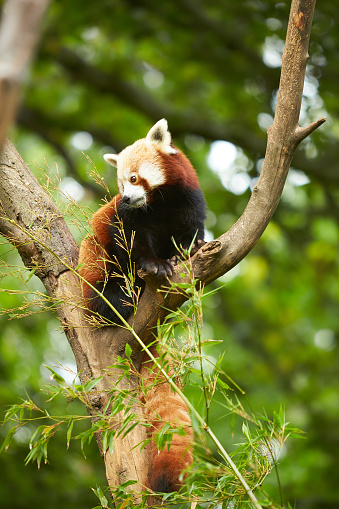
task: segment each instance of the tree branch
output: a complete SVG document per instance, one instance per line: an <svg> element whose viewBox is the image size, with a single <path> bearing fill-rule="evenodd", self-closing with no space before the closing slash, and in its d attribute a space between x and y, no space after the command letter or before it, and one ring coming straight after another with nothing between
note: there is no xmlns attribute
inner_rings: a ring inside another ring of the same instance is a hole
<svg viewBox="0 0 339 509"><path fill-rule="evenodd" d="M92 398L92 405L88 410L94 418L103 413L109 398L109 392L115 379L112 372L107 373L107 367L112 364L117 357L123 355L125 343L114 341L114 328L92 329L84 322L82 308L82 297L78 278L70 269L76 266L78 257L78 247L60 212L39 184L13 146L7 141L0 157L0 231L19 251L24 263L27 267L36 269L35 273L42 281L50 297L58 303L57 312L75 357L78 371L82 383L86 383L89 379L106 375L97 387L99 392ZM139 490L147 484L148 463L147 448L140 453L130 449L147 438L143 426L139 426L123 440L119 438L115 440L115 452L113 457L107 451L103 451L107 477L110 487L116 487L130 478L139 480ZM131 388L125 379L120 385L121 389ZM135 357L136 364L140 363L140 350ZM132 410L139 416L142 408L137 407ZM132 378L132 383L136 388L138 381ZM101 438L97 437L100 448Z"/></svg>
<svg viewBox="0 0 339 509"><path fill-rule="evenodd" d="M326 121L326 118L321 118L310 124L310 125L303 128L299 127L296 128L295 134L295 138L298 143L299 143L312 133Z"/></svg>

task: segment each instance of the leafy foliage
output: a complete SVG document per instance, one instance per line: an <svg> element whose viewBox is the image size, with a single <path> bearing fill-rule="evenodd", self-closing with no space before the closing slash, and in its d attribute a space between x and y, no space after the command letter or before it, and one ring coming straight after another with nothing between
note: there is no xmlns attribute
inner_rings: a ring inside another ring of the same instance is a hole
<svg viewBox="0 0 339 509"><path fill-rule="evenodd" d="M227 505L231 500L233 507L241 507L243 500L249 497L256 507L261 507L254 493L260 490L262 504L280 508L262 488L265 479L277 465L279 454L287 438L293 432L295 436L299 431L288 427L283 412L274 412L273 421L246 411L237 394L229 397L230 386L223 381L227 376L221 369L222 355L213 367L211 373L206 374L204 368L205 357L202 352L201 332L203 320L202 309L203 291L197 288L188 256L190 252L184 252L182 264L191 277L190 282L173 285L167 292L185 292L190 298L189 304L171 315L170 320L159 326L158 335L163 340L159 344L159 349L164 348L167 354L155 359L145 345L138 339L173 389L181 395L196 421L197 445L200 450L188 478L189 494L184 491L162 495L167 504L179 503L185 507L192 497L197 507L221 505ZM138 375L131 362L131 349L128 344L125 349L126 357L118 358L116 364L107 368L107 372L120 370L122 374L112 386L109 392L110 397L103 412L98 413L90 400L103 377L90 380L82 386L75 383L69 385L53 368L47 367L57 385L49 387L50 401L61 394L69 400L77 399L91 411L91 425L85 430L74 436L73 432L74 424L89 418L72 414L65 416L51 416L48 411L38 408L31 399L12 406L5 415L4 424L12 423L1 449L7 450L15 434L27 424L37 423L30 437L28 454L25 463L35 461L40 469L42 459L47 464L47 447L50 440L62 426L66 427L67 449L72 437L80 440L82 452L86 443L90 444L93 438L100 433L103 451L113 452L116 436L124 437L138 425L151 426L131 409L138 406L138 393L133 394L130 389L121 390L118 384L121 377L130 378L132 373ZM243 418L242 433L244 440L234 451L231 458L207 422L209 413L216 402L227 411L223 419L230 415ZM199 374L195 384L201 392L204 402L203 411L206 415L206 421L182 393L175 381L177 376L186 372L186 377L193 373ZM154 437L159 451L171 446L173 434L185 434L184 430L166 421ZM133 502L131 493L126 489L134 481L129 481L114 491L113 498L122 508ZM172 342L178 328L185 331L185 339L181 338L183 355L178 355L178 345L165 348L168 341ZM108 507L107 499L99 486L94 492L98 497L102 507ZM214 459L208 441L215 447L218 457ZM150 441L149 437L142 443L137 445L142 448ZM173 355L171 372L168 370L171 353ZM141 506L145 507L147 493L146 489ZM194 370L195 363L200 367ZM153 385L158 383L156 376Z"/></svg>

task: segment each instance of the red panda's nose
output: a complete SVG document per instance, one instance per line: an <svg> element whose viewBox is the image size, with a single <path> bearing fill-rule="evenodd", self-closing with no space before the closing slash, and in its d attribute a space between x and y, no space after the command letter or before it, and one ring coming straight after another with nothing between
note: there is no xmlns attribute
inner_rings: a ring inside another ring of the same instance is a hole
<svg viewBox="0 0 339 509"><path fill-rule="evenodd" d="M128 204L130 203L130 197L126 195L125 194L122 198L122 202Z"/></svg>

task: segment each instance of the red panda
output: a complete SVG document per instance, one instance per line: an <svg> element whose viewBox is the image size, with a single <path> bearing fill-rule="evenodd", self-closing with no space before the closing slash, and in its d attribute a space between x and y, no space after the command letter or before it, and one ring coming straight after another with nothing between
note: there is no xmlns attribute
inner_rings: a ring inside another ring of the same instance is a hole
<svg viewBox="0 0 339 509"><path fill-rule="evenodd" d="M173 146L166 119L162 119L153 126L146 137L125 148L121 153L103 155L106 161L117 168L119 194L95 213L91 223L94 235L86 237L81 244L79 260L79 273L87 282L99 289L122 317L127 320L133 312L133 297L126 291L125 282L131 271L131 265L160 277L172 276L173 266L172 258L179 254L176 246L188 249L194 240L195 249L203 242L206 204L194 168L182 152ZM153 463L150 487L156 491L169 492L180 488L179 472L192 462L192 445L193 437L188 409L179 396L173 393L167 384L162 383L149 390L145 396L146 413L152 424L152 434L160 430L165 420L174 423L181 422L186 431L186 436L174 435L170 449L159 452L153 442L152 459ZM83 296L89 311L101 316L114 324L120 325L121 321L115 312L86 283L82 283ZM154 378L146 364L141 370L145 386L149 388ZM134 293L140 295L145 287L144 281L135 273Z"/></svg>

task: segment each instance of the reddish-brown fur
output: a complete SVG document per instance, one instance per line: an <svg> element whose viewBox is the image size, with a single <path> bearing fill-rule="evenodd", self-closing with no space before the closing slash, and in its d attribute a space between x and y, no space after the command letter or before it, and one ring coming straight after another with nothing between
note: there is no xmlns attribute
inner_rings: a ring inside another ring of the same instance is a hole
<svg viewBox="0 0 339 509"><path fill-rule="evenodd" d="M83 241L80 248L79 259L81 265L78 269L79 274L89 283L94 286L97 281L103 281L105 278L105 273L106 261L108 258L107 254L103 247L97 241L94 236L88 236ZM90 299L93 295L93 289L83 281L81 282L83 297L86 299Z"/></svg>
<svg viewBox="0 0 339 509"><path fill-rule="evenodd" d="M152 440L151 445L152 468L149 480L150 486L154 491L174 491L180 489L183 483L179 479L180 473L192 464L193 458L192 452L193 436L193 429L189 413L186 405L178 394L174 392L161 373L159 376L159 370L153 366L145 354L142 365L141 374L145 391L143 398L145 405L145 412L147 420L152 426L149 433L152 438L159 432L165 423L169 423L174 428L184 429L186 435L181 435L173 433L172 440L169 451L167 445L160 452L154 440ZM150 348L154 356L159 357L154 346Z"/></svg>
<svg viewBox="0 0 339 509"><path fill-rule="evenodd" d="M201 188L200 187L198 179L196 172L194 168L187 157L179 150L176 155L170 155L162 154L159 150L159 154L161 158L161 165L164 170L166 177L166 185L173 185L180 184L184 186L187 186L193 190Z"/></svg>
<svg viewBox="0 0 339 509"><path fill-rule="evenodd" d="M108 227L113 217L121 197L119 194L108 203L104 205L93 215L91 224L94 234L85 237L80 246L79 261L81 265L78 270L79 274L89 283L94 286L97 281L104 281L106 276L106 265L109 258L105 248L108 246L110 240L108 231ZM93 295L93 291L89 285L82 281L81 284L84 299L90 299Z"/></svg>
<svg viewBox="0 0 339 509"><path fill-rule="evenodd" d="M91 223L92 228L95 236L98 240L103 246L107 246L110 242L108 225L112 222L112 219L116 211L118 205L121 198L121 194L118 194L109 202L104 205L93 215Z"/></svg>

